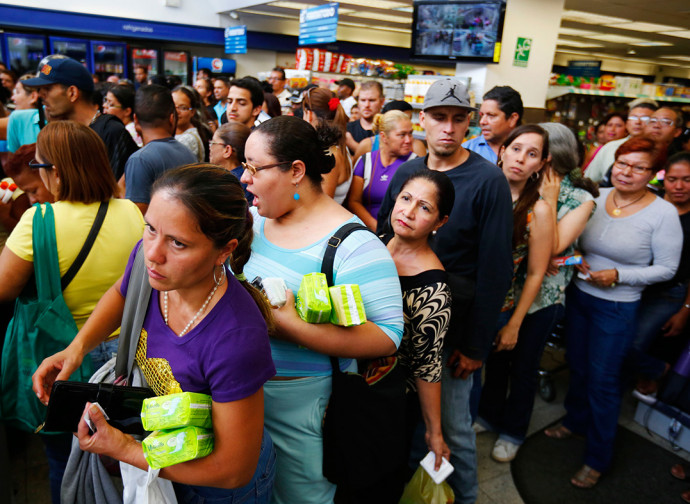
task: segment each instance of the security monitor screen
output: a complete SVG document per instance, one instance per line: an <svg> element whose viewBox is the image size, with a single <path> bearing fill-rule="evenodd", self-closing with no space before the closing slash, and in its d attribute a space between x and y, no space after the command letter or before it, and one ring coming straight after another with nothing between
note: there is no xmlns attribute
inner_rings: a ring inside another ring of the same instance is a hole
<svg viewBox="0 0 690 504"><path fill-rule="evenodd" d="M502 29L505 6L502 2L440 2L428 3L416 3L413 36L413 56L435 59L462 59L497 62L498 56L497 44L500 40Z"/></svg>

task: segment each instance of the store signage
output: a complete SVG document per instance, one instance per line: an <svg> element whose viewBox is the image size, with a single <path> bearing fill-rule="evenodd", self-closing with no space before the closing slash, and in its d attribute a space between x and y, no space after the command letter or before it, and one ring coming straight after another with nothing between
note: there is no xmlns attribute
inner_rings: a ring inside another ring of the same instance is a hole
<svg viewBox="0 0 690 504"><path fill-rule="evenodd" d="M212 73L233 74L236 72L236 61L231 59L227 59L204 57L197 57L195 60L195 72L199 69L203 68L211 70Z"/></svg>
<svg viewBox="0 0 690 504"><path fill-rule="evenodd" d="M73 33L96 34L118 37L151 39L219 45L223 44L223 32L221 28L216 28L121 18L105 16L4 5L0 5L0 18L4 26L25 27L35 30L40 29L54 31L60 30Z"/></svg>
<svg viewBox="0 0 690 504"><path fill-rule="evenodd" d="M300 10L300 18L299 45L320 44L335 42L337 38L338 8L339 3L331 3L327 4Z"/></svg>
<svg viewBox="0 0 690 504"><path fill-rule="evenodd" d="M532 43L532 39L530 38L518 37L514 56L513 66L522 67L527 67Z"/></svg>
<svg viewBox="0 0 690 504"><path fill-rule="evenodd" d="M576 77L600 77L601 73L601 61L595 60L572 60L568 62L568 69L567 74Z"/></svg>
<svg viewBox="0 0 690 504"><path fill-rule="evenodd" d="M247 54L247 32L246 25L240 26L226 27L224 31L225 45L225 54Z"/></svg>

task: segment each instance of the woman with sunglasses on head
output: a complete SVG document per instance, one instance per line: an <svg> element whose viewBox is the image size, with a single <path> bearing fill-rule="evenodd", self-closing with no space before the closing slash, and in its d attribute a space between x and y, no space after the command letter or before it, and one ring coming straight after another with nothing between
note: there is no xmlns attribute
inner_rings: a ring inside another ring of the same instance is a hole
<svg viewBox="0 0 690 504"><path fill-rule="evenodd" d="M50 123L39 133L34 161L29 166L38 172L46 187L53 195L56 201L53 206L60 275L65 274L75 260L91 229L102 202L108 203L104 221L90 252L74 278L64 290L63 297L79 329L83 326L101 297L124 271L131 249L141 237L144 222L135 205L129 200L115 199L117 188L103 142L92 129L73 121L58 121ZM33 207L25 212L7 241L0 258L4 279L0 286L0 300L14 300L30 280L34 271L32 239L33 216L35 211L45 212L45 205ZM42 436L47 446L53 502L59 502L60 483L69 452L71 436ZM112 353L117 351L117 328L113 328L107 342L103 342L90 354L95 369L110 359Z"/></svg>
<svg viewBox="0 0 690 504"><path fill-rule="evenodd" d="M343 204L348 193L352 180L352 160L349 151L346 147L345 136L348 119L338 99L331 91L321 88L312 88L306 92L302 102L303 112L302 118L316 128L323 124L327 124L342 132L337 144L337 148L334 153L336 163L334 169L323 177L323 191L334 199L337 203Z"/></svg>
<svg viewBox="0 0 690 504"><path fill-rule="evenodd" d="M332 369L329 356L340 357L340 370L356 369L356 358L372 358L393 354L400 343L403 327L401 293L395 265L385 247L374 234L367 231L355 231L340 242L334 261L334 284L359 284L367 320L366 324L350 327L304 322L296 312L294 297L305 274L320 272L329 238L346 223L360 222L357 218L322 191L322 178L336 165L331 149L340 137L340 133L324 125L316 129L301 119L291 116L281 116L262 123L250 135L245 148L246 162L242 180L253 195L254 238L251 257L245 269L248 278L281 277L287 285L287 304L273 310L277 330L271 339L272 355L277 368L277 376L265 384L266 425L276 445L277 457L276 480L272 503L281 504L324 504L333 502L336 487L323 477L323 442L321 425L330 394Z"/></svg>
<svg viewBox="0 0 690 504"><path fill-rule="evenodd" d="M676 208L647 190L647 186L664 163L655 142L645 137L635 137L623 144L617 149L611 177L613 188L601 189L595 212L579 239L579 247L583 256L583 264L577 267L579 273L568 289L566 300L566 323L567 359L571 374L569 389L565 400L566 416L561 425L547 429L546 435L553 438L565 438L574 434L586 436L587 441L584 464L570 481L579 488L590 488L597 484L602 474L610 468L621 400L621 370L624 359L635 338L637 313L643 288L651 284L671 279L678 267L682 245L682 230Z"/></svg>
<svg viewBox="0 0 690 504"><path fill-rule="evenodd" d="M269 504L275 469L275 451L263 425L263 383L276 373L270 354L267 324L271 321L270 309L260 293L248 283L243 271L250 254L252 238L252 219L239 183L232 174L215 165L193 164L166 171L153 185L151 201L145 216L146 226L142 240L132 251L124 273L104 295L93 314L68 348L44 361L33 377L34 389L42 400L47 400L52 379L66 379L79 364L85 353L122 322L125 301L132 284L137 253L142 247L146 273L142 273L152 288L140 334L130 336L138 338L136 362L151 389L159 396L179 392L196 392L210 395L214 443L213 450L208 456L162 468L160 477L173 481L177 502L192 504L203 502L226 503ZM109 456L145 471L149 468L140 442L111 426L97 408L85 407L96 426L94 435L82 418L77 434L81 450Z"/></svg>

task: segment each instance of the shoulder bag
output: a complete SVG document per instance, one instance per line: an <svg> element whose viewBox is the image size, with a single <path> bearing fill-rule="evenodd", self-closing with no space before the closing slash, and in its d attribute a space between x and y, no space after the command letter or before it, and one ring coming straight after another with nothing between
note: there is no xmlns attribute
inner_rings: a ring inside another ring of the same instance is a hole
<svg viewBox="0 0 690 504"><path fill-rule="evenodd" d="M362 373L345 373L340 370L338 359L331 356L332 374L332 391L323 424L323 474L332 483L351 490L367 488L399 468L398 462L405 456L405 375L395 356L372 360L366 364ZM364 225L352 223L344 225L329 240L320 271L326 275L329 286L333 285L333 265L337 248L350 233L358 230L369 231Z"/></svg>
<svg viewBox="0 0 690 504"><path fill-rule="evenodd" d="M8 327L2 354L0 416L7 424L19 429L32 432L44 421L47 409L37 398L32 389L32 376L43 359L66 348L77 334L77 327L71 313L64 300L62 292L72 280L88 255L102 225L109 203L104 201L100 206L95 221L80 252L64 277L60 278L53 209L49 203L45 203L45 214L38 205L33 218L32 238L33 242L33 262L36 292L29 294L33 289L29 284L16 300L13 317ZM90 356L70 378L71 381L87 381L93 372Z"/></svg>

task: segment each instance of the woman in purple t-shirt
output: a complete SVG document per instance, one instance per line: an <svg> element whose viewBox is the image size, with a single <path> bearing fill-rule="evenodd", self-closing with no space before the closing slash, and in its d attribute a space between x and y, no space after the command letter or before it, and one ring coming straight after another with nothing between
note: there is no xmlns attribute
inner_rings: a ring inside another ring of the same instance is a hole
<svg viewBox="0 0 690 504"><path fill-rule="evenodd" d="M249 258L253 231L244 193L236 176L215 165L195 164L168 171L154 183L142 244L148 280L153 289L139 339L136 361L148 383L157 395L183 391L211 394L214 437L214 451L206 457L163 468L159 476L173 481L178 503L198 502L203 499L225 502L269 503L275 471L275 453L272 442L263 426L263 384L275 374L270 348L266 320L271 321L270 308L243 275L243 268ZM34 375L34 387L40 399L46 403L54 379L65 380L79 365L84 355L120 325L138 243L131 256L125 274L101 299L92 315L67 349L45 360ZM139 442L109 425L99 410L86 404L97 431L91 435L85 421L81 421L77 434L81 450L106 455L144 470L149 469ZM227 272L226 261L230 263L235 276Z"/></svg>
<svg viewBox="0 0 690 504"><path fill-rule="evenodd" d="M378 211L387 189L390 181L400 165L417 156L412 151L413 139L412 134L413 130L411 121L406 114L398 110L392 110L383 115L377 114L374 119L374 131L380 133L380 149L365 154L356 162L353 179L347 201L347 208L356 215L372 230L376 229Z"/></svg>

